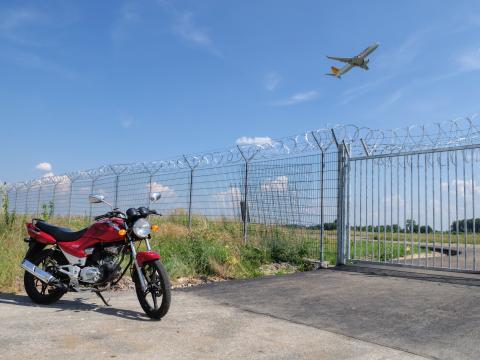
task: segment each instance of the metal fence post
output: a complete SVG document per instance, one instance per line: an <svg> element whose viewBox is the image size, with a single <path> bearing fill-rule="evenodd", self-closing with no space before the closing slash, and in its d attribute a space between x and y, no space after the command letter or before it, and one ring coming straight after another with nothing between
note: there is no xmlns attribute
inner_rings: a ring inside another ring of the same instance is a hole
<svg viewBox="0 0 480 360"><path fill-rule="evenodd" d="M151 204L151 197L153 182L152 184L153 176L150 172L149 179L149 192L147 198L148 196L148 205L147 207L149 208Z"/></svg>
<svg viewBox="0 0 480 360"><path fill-rule="evenodd" d="M193 186L193 182L194 170L192 167L190 170L190 174L189 193L189 198L188 217L189 230L191 230L192 224L192 204Z"/></svg>
<svg viewBox="0 0 480 360"><path fill-rule="evenodd" d="M115 186L114 203L114 208L118 208L118 204L119 180L119 176L121 175L116 175L115 178Z"/></svg>
<svg viewBox="0 0 480 360"><path fill-rule="evenodd" d="M73 184L75 180L76 179L69 176L68 177L70 183L69 190L69 194L68 211L68 221L70 224L71 218L72 200L73 186Z"/></svg>
<svg viewBox="0 0 480 360"><path fill-rule="evenodd" d="M31 186L29 183L27 186L27 190L25 200L25 215L28 215L28 202L29 194Z"/></svg>
<svg viewBox="0 0 480 360"><path fill-rule="evenodd" d="M94 194L93 190L94 190L95 183L97 178L93 178L92 176L92 181L91 185L90 194L92 195ZM91 221L92 215L93 205L91 202L89 205L89 218Z"/></svg>
<svg viewBox="0 0 480 360"><path fill-rule="evenodd" d="M347 156L346 147L344 143L338 145L338 156L337 160L338 166L338 180L337 203L337 265L343 265L346 263L346 259L347 229L346 209L347 203L346 195L347 193L346 189L347 183L346 175L347 161Z"/></svg>
<svg viewBox="0 0 480 360"><path fill-rule="evenodd" d="M324 181L325 159L325 148L321 145L314 132L311 133L321 153L320 174L320 257L320 261L323 262L324 260Z"/></svg>
<svg viewBox="0 0 480 360"><path fill-rule="evenodd" d="M190 231L192 227L192 207L193 187L194 171L197 165L192 165L185 155L183 155L185 161L189 167L190 169L189 193L188 216L188 225Z"/></svg>
<svg viewBox="0 0 480 360"><path fill-rule="evenodd" d="M41 193L42 189L42 185L40 183L39 188L37 199L37 203L36 212L35 211L36 216L39 216L40 206Z"/></svg>
<svg viewBox="0 0 480 360"><path fill-rule="evenodd" d="M245 161L245 166L244 187L244 198L243 205L244 209L243 214L243 230L244 244L247 244L248 238L248 225L249 219L248 198L248 161Z"/></svg>
<svg viewBox="0 0 480 360"><path fill-rule="evenodd" d="M248 179L249 163L260 149L259 148L248 157L237 144L237 148L245 162L244 171L244 197L241 203L240 208L242 216L243 226L243 236L244 244L247 244L248 240L248 229L249 219L248 196Z"/></svg>
<svg viewBox="0 0 480 360"><path fill-rule="evenodd" d="M53 189L51 203L51 207L50 209L52 217L55 215L56 199L56 194L58 183L58 181L55 181Z"/></svg>
<svg viewBox="0 0 480 360"><path fill-rule="evenodd" d="M108 166L115 176L114 196L114 200L113 205L114 208L118 208L119 186L119 178L122 173L125 172L126 168L120 165L115 166L113 165ZM117 168L120 168L120 171L117 170ZM97 176L97 178L95 180L99 178Z"/></svg>
<svg viewBox="0 0 480 360"><path fill-rule="evenodd" d="M344 253L346 257L346 261L349 261L351 258L351 245L350 241L351 241L350 235L351 231L350 224L350 186L351 188L350 181L350 144L347 145L344 140L343 142L345 157L344 185L345 192L346 190L344 205L345 203L345 208L344 212L345 218L345 236L344 243L346 247L346 251Z"/></svg>

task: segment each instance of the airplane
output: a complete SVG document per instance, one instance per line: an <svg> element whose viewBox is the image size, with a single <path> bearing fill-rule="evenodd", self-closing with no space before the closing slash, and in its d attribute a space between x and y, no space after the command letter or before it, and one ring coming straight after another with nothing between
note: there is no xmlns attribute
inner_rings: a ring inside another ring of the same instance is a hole
<svg viewBox="0 0 480 360"><path fill-rule="evenodd" d="M378 48L379 43L374 43L368 47L355 57L349 58L343 58L339 57L327 56L327 58L338 61L346 63L346 65L340 69L334 66L331 67L331 73L324 74L330 76L334 76L341 79L341 76L349 71L354 67L359 67L365 70L369 69L367 65L370 60L365 58Z"/></svg>

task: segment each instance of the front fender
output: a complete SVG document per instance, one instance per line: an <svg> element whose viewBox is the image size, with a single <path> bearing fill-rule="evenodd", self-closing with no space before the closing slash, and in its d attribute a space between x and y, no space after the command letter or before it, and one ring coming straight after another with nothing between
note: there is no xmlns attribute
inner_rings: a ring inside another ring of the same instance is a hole
<svg viewBox="0 0 480 360"><path fill-rule="evenodd" d="M148 262L158 260L160 259L160 255L158 253L151 251L148 251L144 252L138 252L136 256L136 260L138 265L141 267L142 267L145 262Z"/></svg>

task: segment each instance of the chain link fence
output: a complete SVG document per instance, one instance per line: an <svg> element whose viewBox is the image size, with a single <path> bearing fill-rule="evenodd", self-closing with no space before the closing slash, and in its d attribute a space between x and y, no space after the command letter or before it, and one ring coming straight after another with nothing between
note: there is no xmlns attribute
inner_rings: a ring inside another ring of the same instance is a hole
<svg viewBox="0 0 480 360"><path fill-rule="evenodd" d="M229 149L206 153L185 155L168 160L144 163L108 165L89 170L63 174L4 186L8 199L8 211L20 215L40 217L46 215L71 219L77 217L91 217L109 210L105 205L91 205L88 201L88 194L101 194L116 207L125 210L130 207L149 206L160 212L169 220L182 222L191 230L205 222L229 224L241 242L254 244L291 243L303 246L306 257L341 263L367 254L357 253L359 242L349 240L360 236L358 231L374 224L373 216L379 217L380 209L367 220L363 207L372 202L363 200L366 189L360 189L376 176L359 174L365 165L354 162L358 159L380 158L407 152L414 153L429 150L467 146L479 143L480 131L471 119L459 119L445 123L394 130L375 130L347 125L330 127L282 139L263 138L240 143ZM159 203L151 204L149 198L150 192L159 192L163 195ZM388 220L382 216L380 223ZM380 196L373 201L381 202Z"/></svg>

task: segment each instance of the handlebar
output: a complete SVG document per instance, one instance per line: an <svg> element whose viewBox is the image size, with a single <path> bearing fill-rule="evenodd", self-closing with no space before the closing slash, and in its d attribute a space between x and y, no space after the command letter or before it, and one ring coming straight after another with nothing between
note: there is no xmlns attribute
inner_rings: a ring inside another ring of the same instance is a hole
<svg viewBox="0 0 480 360"><path fill-rule="evenodd" d="M96 221L106 218L108 218L117 216L124 213L116 209L114 209L114 210L98 216L94 217L94 220Z"/></svg>
<svg viewBox="0 0 480 360"><path fill-rule="evenodd" d="M107 218L115 217L116 216L121 215L125 216L124 213L116 209L114 209L114 210L101 215L95 216L94 219L96 221ZM156 211L156 210L149 210L148 215L152 215L163 216Z"/></svg>
<svg viewBox="0 0 480 360"><path fill-rule="evenodd" d="M109 218L113 216L114 215L110 213L110 212L102 215L96 216L94 218L95 222L96 221L106 218Z"/></svg>

